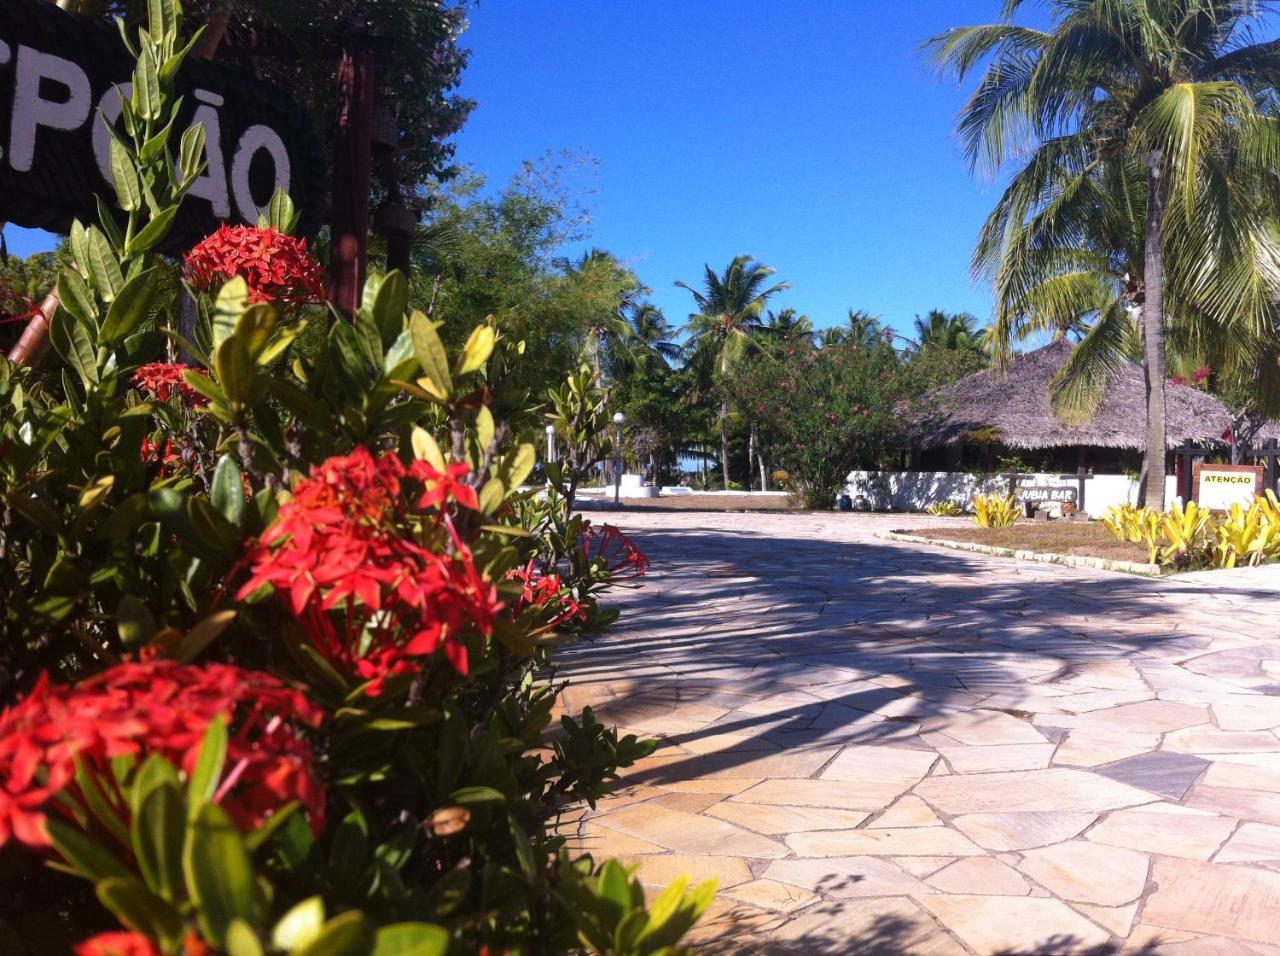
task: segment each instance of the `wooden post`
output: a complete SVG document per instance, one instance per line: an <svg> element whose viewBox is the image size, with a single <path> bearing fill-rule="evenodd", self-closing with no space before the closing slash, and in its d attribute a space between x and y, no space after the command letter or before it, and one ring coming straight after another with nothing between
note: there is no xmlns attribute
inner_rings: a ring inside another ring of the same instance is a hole
<svg viewBox="0 0 1280 956"><path fill-rule="evenodd" d="M347 317L353 317L359 306L366 272L371 166L371 137L376 61L370 38L355 36L348 39L339 61L337 76L338 96L338 119L334 150L331 222L331 299L335 307Z"/></svg>
<svg viewBox="0 0 1280 956"><path fill-rule="evenodd" d="M1178 480L1178 495L1184 503L1191 501L1194 492L1193 485L1193 468L1196 457L1204 457L1205 451L1198 448L1189 441L1185 442L1175 450L1178 462L1177 474Z"/></svg>

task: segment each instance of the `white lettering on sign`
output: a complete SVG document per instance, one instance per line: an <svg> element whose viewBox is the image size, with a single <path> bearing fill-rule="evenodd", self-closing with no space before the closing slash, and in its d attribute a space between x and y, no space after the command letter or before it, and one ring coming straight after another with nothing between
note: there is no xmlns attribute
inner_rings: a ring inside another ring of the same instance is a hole
<svg viewBox="0 0 1280 956"><path fill-rule="evenodd" d="M9 142L9 163L16 171L27 172L32 169L38 131L41 127L64 131L76 130L89 118L92 102L89 78L81 68L69 60L41 52L27 46L19 46L15 74L15 86ZM41 95L41 88L45 79L65 87L66 95L57 99L44 99Z"/></svg>
<svg viewBox="0 0 1280 956"><path fill-rule="evenodd" d="M73 61L19 44L17 51L12 115L6 149L0 147L0 159L19 172L30 172L35 166L40 129L69 132L79 129L87 122L94 122L92 140L95 163L105 183L111 185L109 124L115 126L122 112L121 96L133 95L130 82L110 86L95 103L88 75ZM205 170L188 191L191 195L209 201L215 218L232 218L232 198L241 220L256 222L276 188L290 190L293 167L284 140L273 128L260 124L249 126L234 145L229 169L224 151L219 110L225 102L222 95L198 88L193 95L199 104L190 125L203 124L206 131ZM251 168L258 153L265 153L272 163L273 183L259 204L251 187ZM0 66L13 59L10 46L0 41Z"/></svg>
<svg viewBox="0 0 1280 956"><path fill-rule="evenodd" d="M232 181L233 194L243 217L254 222L259 216L267 214L267 203L260 206L255 202L250 186L250 169L255 155L260 151L264 151L272 158L276 181L288 182L291 175L291 166L286 146L280 136L271 128L258 124L247 129L242 137L233 162Z"/></svg>

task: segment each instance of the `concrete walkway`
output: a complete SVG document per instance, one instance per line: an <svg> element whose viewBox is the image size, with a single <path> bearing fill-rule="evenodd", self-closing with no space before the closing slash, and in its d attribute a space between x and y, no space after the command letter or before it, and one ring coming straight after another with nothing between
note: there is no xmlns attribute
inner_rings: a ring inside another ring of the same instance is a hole
<svg viewBox="0 0 1280 956"><path fill-rule="evenodd" d="M1019 562L881 541L873 533L921 520L858 515L622 514L616 518L654 562L641 587L621 594L625 617L616 632L562 653L571 710L591 704L604 720L663 742L597 809L571 815L575 847L638 865L644 882L659 886L683 874L720 880L720 897L697 937L704 952L766 954L1157 953L1178 956L1280 954L1280 568L1154 580Z"/></svg>

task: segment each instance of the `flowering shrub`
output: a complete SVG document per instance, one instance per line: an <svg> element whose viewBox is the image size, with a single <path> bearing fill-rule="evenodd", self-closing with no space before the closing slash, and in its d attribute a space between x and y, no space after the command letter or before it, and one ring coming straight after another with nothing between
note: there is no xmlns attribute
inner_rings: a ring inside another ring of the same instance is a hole
<svg viewBox="0 0 1280 956"><path fill-rule="evenodd" d="M214 317L196 369L160 364L165 336L140 327L156 295L152 254L170 222L131 209L125 234L111 222L75 227L50 340L63 365L35 374L0 361L0 696L8 705L0 719L0 938L24 952L162 956L608 952L617 956L679 953L678 940L709 904L712 888L677 884L653 906L620 866L570 858L554 826L566 807L599 799L624 768L655 747L601 724L590 710L552 721L561 689L554 679L555 645L616 616L600 602L613 574L641 574L647 562L623 534L604 531L583 548L583 523L567 507L580 471L609 452L601 394L575 374L550 413L574 466L548 469L549 493L524 492L545 420L512 381L524 347L487 322L451 352L432 321L410 307L410 284L397 272L370 280L356 316L336 319L306 351L293 349L299 326L282 310L318 293L316 271L284 232L293 217L286 197L275 197L269 223L253 234L224 229L187 268L203 314ZM154 0L160 21L137 37L148 63L166 63L157 120L136 123L114 164L119 198L131 171L171 210L200 172L198 134L184 142L177 183L171 161L143 162L174 104L168 63L181 60L175 4ZM32 910L43 918L35 935L26 935Z"/></svg>
<svg viewBox="0 0 1280 956"><path fill-rule="evenodd" d="M133 815L121 795L121 781L150 757L159 756L189 775L194 771L201 742L213 721L230 721L227 776L215 784L215 799L243 831L260 826L278 808L295 799L307 808L315 829L324 828L323 791L313 773L311 749L297 731L303 726L318 727L324 713L304 696L267 674L249 672L227 665L184 666L165 661L119 665L74 685L53 685L44 677L26 698L0 716L0 779L5 780L0 800L0 846L11 837L36 848L50 845L45 825L49 811L73 822L94 816L114 834L126 831Z"/></svg>
<svg viewBox="0 0 1280 956"><path fill-rule="evenodd" d="M325 300L326 280L323 268L309 250L305 239L297 239L271 226L224 226L192 248L185 257L185 278L192 288L205 293L217 292L227 280L238 277L246 282L250 299L254 302L278 302L283 305L294 306Z"/></svg>
<svg viewBox="0 0 1280 956"><path fill-rule="evenodd" d="M369 682L366 692L376 697L389 676L420 672L426 659L440 649L460 675L468 674L467 638L489 636L502 605L495 586L477 570L471 552L459 535L446 507L450 501L473 510L479 507L475 489L458 481L470 471L466 464L450 465L442 473L423 460L405 466L389 452L375 459L365 448L358 448L349 455L331 458L314 468L310 477L300 483L250 555L253 575L237 594L245 599L267 584L281 594L312 645L336 670Z"/></svg>
<svg viewBox="0 0 1280 956"><path fill-rule="evenodd" d="M627 535L615 526L605 523L598 531L593 527L588 527L584 546L588 560L599 562L609 574L611 579L643 576L648 568L649 560Z"/></svg>
<svg viewBox="0 0 1280 956"><path fill-rule="evenodd" d="M731 383L739 404L748 416L762 425L768 457L784 468L790 478L787 487L806 507L832 509L850 471L860 464L872 463L891 435L894 424L893 406L899 393L898 362L892 348L881 340L872 348L850 343L790 350L779 356L761 356L746 365Z"/></svg>
<svg viewBox="0 0 1280 956"><path fill-rule="evenodd" d="M176 397L180 405L188 408L201 407L208 403L207 398L186 382L185 375L188 371L203 376L202 370L192 369L185 364L153 362L142 366L135 371L132 377L132 384L150 398L166 403L172 398Z"/></svg>

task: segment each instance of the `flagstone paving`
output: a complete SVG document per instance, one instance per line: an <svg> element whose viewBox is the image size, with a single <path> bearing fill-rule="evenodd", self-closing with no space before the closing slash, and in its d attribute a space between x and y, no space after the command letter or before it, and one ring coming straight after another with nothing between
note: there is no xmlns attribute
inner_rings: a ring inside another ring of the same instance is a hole
<svg viewBox="0 0 1280 956"><path fill-rule="evenodd" d="M1153 580L890 543L874 533L913 523L902 516L622 512L617 518L653 561L642 586L622 593L624 619L611 634L567 648L562 656L569 709L592 705L606 722L662 742L594 810L566 814L564 828L577 847L598 857L618 856L655 888L683 875L719 881L720 893L694 938L702 952L751 954L1048 953L1280 954L1280 567Z"/></svg>

